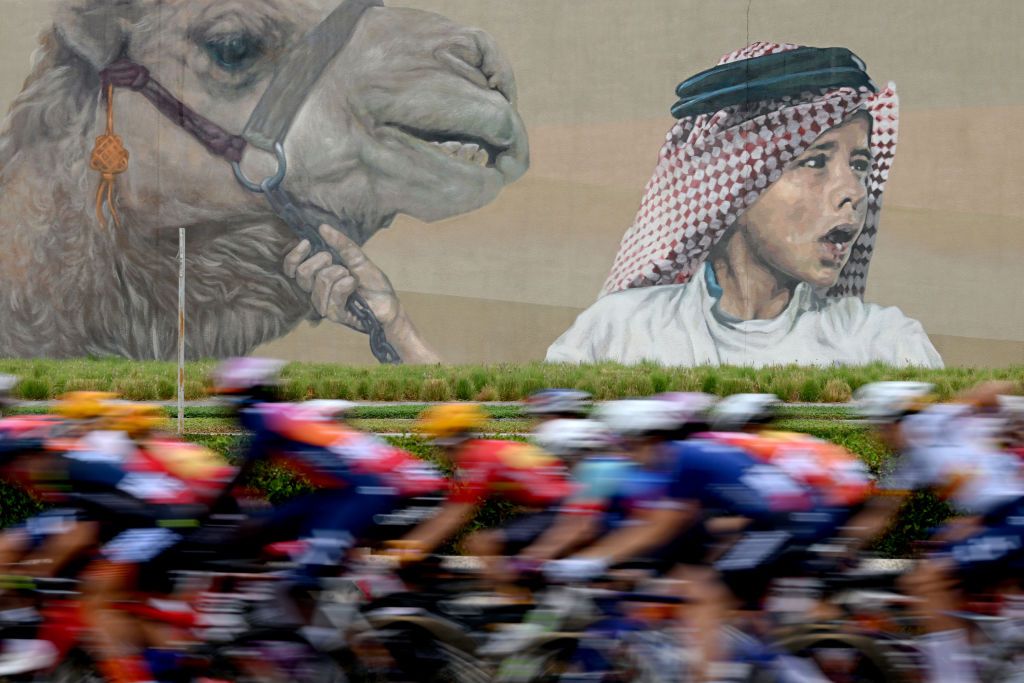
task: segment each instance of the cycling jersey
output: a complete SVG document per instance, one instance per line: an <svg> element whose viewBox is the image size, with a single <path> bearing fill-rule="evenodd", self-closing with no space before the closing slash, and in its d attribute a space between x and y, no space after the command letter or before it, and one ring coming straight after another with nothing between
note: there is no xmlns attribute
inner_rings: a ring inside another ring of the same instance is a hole
<svg viewBox="0 0 1024 683"><path fill-rule="evenodd" d="M212 502L222 494L227 485L233 478L237 470L226 462L220 455L213 451L195 444L184 442L174 438L162 436L141 442L142 456L152 463L155 469L163 471L186 484L194 495L197 502L205 503Z"/></svg>
<svg viewBox="0 0 1024 683"><path fill-rule="evenodd" d="M66 423L62 418L48 416L16 416L0 418L0 442L11 442L20 440L53 438L61 432Z"/></svg>
<svg viewBox="0 0 1024 683"><path fill-rule="evenodd" d="M374 437L329 420L297 404L258 404L242 413L242 424L254 432L254 440L246 458L250 460L273 458L309 479L314 485L325 488L340 488L367 483L367 478L390 487L401 497L414 497L444 489L447 483L438 469L409 453Z"/></svg>
<svg viewBox="0 0 1024 683"><path fill-rule="evenodd" d="M566 502L564 508L566 512L578 514L597 513L607 510L614 496L619 494L624 482L632 477L638 466L635 462L623 456L607 455L595 455L587 458L578 463L572 470L572 478L577 486L576 490Z"/></svg>
<svg viewBox="0 0 1024 683"><path fill-rule="evenodd" d="M774 431L767 431L757 434L734 432L715 432L701 436L742 449L761 461L770 463L780 468L794 479L818 492L824 505L838 507L854 506L864 501L872 490L872 481L866 466L854 455L845 449L829 442L799 433Z"/></svg>
<svg viewBox="0 0 1024 683"><path fill-rule="evenodd" d="M879 484L880 491L901 492L930 488L963 513L983 514L1024 496L1024 485L1018 460L986 439L989 429L975 417L967 405L947 404L934 406L905 419L901 426L909 447L900 457L896 469Z"/></svg>
<svg viewBox="0 0 1024 683"><path fill-rule="evenodd" d="M547 507L565 500L574 490L565 467L561 461L532 445L518 442L491 440L472 440L461 448L457 457L457 472L453 490L448 499L456 503L479 503L491 496L502 498L514 503L531 507Z"/></svg>
<svg viewBox="0 0 1024 683"><path fill-rule="evenodd" d="M595 456L580 463L573 471L573 478L578 487L577 492L566 502L565 511L572 514L600 514L602 528L608 530L618 527L627 522L635 511L657 507L665 504L668 481L668 473L663 469L644 468L634 461L621 456Z"/></svg>
<svg viewBox="0 0 1024 683"><path fill-rule="evenodd" d="M168 505L186 505L203 506L209 503L232 478L234 471L215 454L203 448L167 439L155 441L153 450L144 449L122 432L94 431L85 436L62 454L67 464L61 474L66 476L71 487L78 490L101 491L122 494L151 506Z"/></svg>
<svg viewBox="0 0 1024 683"><path fill-rule="evenodd" d="M759 460L740 449L708 439L692 439L687 441L670 443L667 447L669 481L667 495L673 500L698 502L702 508L759 520L771 519L783 513L813 509L814 498L810 490L800 484L778 467Z"/></svg>

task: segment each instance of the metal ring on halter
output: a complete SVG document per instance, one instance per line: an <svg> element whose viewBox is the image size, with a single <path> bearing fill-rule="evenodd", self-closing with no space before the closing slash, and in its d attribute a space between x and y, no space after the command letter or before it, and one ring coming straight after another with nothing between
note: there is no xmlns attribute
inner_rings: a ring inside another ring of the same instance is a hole
<svg viewBox="0 0 1024 683"><path fill-rule="evenodd" d="M231 165L235 176L239 183L249 191L262 194L268 190L276 189L283 181L287 171L287 159L281 142L274 143L274 153L277 159L278 168L275 174L266 178L258 184L249 179L242 170L239 162L232 162Z"/></svg>

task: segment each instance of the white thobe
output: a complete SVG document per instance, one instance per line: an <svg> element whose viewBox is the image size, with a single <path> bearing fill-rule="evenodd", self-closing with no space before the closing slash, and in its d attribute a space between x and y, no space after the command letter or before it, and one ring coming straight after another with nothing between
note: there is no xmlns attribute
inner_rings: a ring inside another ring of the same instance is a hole
<svg viewBox="0 0 1024 683"><path fill-rule="evenodd" d="M613 361L630 364L646 361L675 366L728 365L761 366L783 364L819 365L885 363L897 366L943 367L942 361L920 323L904 315L898 308L864 303L857 297L826 298L805 283L798 284L786 309L775 318L741 321L719 311L718 299L710 294L706 277L694 277L689 283L628 289L602 297L577 317L576 322L549 347L546 358L548 362L584 362Z"/></svg>

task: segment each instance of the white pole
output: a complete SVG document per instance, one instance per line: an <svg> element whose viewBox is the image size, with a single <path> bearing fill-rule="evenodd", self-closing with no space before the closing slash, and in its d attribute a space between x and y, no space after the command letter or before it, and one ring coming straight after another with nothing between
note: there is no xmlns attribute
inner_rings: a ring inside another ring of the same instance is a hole
<svg viewBox="0 0 1024 683"><path fill-rule="evenodd" d="M185 228L181 227L179 231L179 249L178 258L179 262L178 285L178 378L177 382L178 396L178 413L177 428L179 436L184 432L184 404L185 348Z"/></svg>

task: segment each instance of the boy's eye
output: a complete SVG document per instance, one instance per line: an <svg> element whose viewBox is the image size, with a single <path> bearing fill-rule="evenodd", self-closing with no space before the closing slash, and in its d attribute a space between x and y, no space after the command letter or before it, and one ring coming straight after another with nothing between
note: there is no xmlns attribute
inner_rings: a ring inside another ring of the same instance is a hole
<svg viewBox="0 0 1024 683"><path fill-rule="evenodd" d="M862 158L856 158L851 163L851 167L855 170L859 172L867 172L870 170L871 166L870 162L866 159Z"/></svg>
<svg viewBox="0 0 1024 683"><path fill-rule="evenodd" d="M799 167L816 168L824 168L826 164L827 160L826 156L823 154L819 154L809 157L799 162Z"/></svg>

